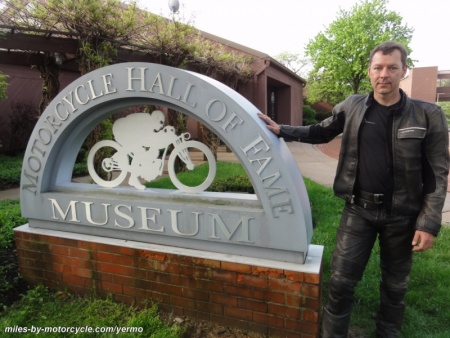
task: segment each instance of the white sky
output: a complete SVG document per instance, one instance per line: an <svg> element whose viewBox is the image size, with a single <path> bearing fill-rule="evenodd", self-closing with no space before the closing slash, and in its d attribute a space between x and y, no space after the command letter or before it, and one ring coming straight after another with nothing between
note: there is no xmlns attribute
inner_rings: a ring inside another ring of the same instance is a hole
<svg viewBox="0 0 450 338"><path fill-rule="evenodd" d="M338 16L339 9L349 10L360 1L356 0L312 0L308 1L296 0L180 0L180 11L186 20L191 20L196 28L268 54L272 57L284 51L303 55L306 44L320 32L325 30ZM408 0L390 0L385 8L397 12L403 19L402 24L414 29L413 37L410 46L413 50L410 57L415 60L415 67L437 66L439 70L450 70L450 0L426 0L425 2ZM139 6L156 14L170 16L169 0L137 0Z"/></svg>

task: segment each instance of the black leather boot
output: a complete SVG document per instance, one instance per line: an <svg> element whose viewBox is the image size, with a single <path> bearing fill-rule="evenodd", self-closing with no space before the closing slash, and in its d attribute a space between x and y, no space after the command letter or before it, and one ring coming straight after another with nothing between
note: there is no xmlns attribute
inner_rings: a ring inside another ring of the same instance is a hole
<svg viewBox="0 0 450 338"><path fill-rule="evenodd" d="M344 277L337 273L333 273L329 281L328 287L329 291L329 298L326 306L323 312L322 331L322 338L347 338L349 329L350 317L354 302L354 289L357 281Z"/></svg>
<svg viewBox="0 0 450 338"><path fill-rule="evenodd" d="M323 317L322 327L322 331L321 338L346 338L348 337L350 317L350 313L343 315L339 316L333 315L324 308Z"/></svg>
<svg viewBox="0 0 450 338"><path fill-rule="evenodd" d="M407 281L400 283L391 283L381 282L380 287L381 299L376 321L377 338L395 338L399 337L405 309L405 304L404 299L407 289Z"/></svg>

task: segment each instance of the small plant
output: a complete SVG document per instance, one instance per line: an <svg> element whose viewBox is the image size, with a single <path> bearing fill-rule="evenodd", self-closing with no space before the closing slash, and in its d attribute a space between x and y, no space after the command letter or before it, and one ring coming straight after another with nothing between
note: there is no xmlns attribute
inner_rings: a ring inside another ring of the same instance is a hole
<svg viewBox="0 0 450 338"><path fill-rule="evenodd" d="M243 175L238 175L236 176L232 176L225 179L221 179L214 181L212 185L208 189L209 191L222 192L240 192L253 194L255 193L252 185L248 177Z"/></svg>

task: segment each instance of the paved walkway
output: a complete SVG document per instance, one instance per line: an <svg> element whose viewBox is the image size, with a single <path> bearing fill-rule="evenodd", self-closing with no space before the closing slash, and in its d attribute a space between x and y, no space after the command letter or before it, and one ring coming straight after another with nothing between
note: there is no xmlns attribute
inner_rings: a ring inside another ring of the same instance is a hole
<svg viewBox="0 0 450 338"><path fill-rule="evenodd" d="M321 184L328 186L332 186L337 165L337 161L340 149L341 141L339 137L326 144L315 145L293 142L286 143L295 157L303 176ZM442 216L442 223L445 225L450 225L450 189L448 186L447 191L447 196L446 198Z"/></svg>
<svg viewBox="0 0 450 338"><path fill-rule="evenodd" d="M313 145L295 142L288 142L287 145L291 151L299 167L303 177L306 177L320 184L330 187L332 187L336 171L338 155L340 150L340 136L334 140L326 144L318 145ZM443 223L450 226L450 189L447 189L447 196L443 211ZM5 199L19 199L19 188L0 191L0 200ZM238 161L232 153L222 152L218 152L218 159L225 161Z"/></svg>

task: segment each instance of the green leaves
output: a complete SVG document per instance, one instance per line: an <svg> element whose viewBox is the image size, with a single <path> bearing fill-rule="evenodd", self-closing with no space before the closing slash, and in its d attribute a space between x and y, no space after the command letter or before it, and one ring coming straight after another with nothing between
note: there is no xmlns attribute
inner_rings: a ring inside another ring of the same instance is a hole
<svg viewBox="0 0 450 338"><path fill-rule="evenodd" d="M308 87L308 97L310 101L327 101L332 104L342 101L346 96L357 93L365 93L371 90L367 74L370 51L380 43L392 40L403 44L410 53L408 45L411 41L413 30L406 25L402 25L402 19L400 15L386 9L387 0L365 0L358 3L350 11L340 10L338 17L328 27L324 32L320 32L314 39L309 42L306 48L306 55L310 57L314 67L310 75Z"/></svg>

